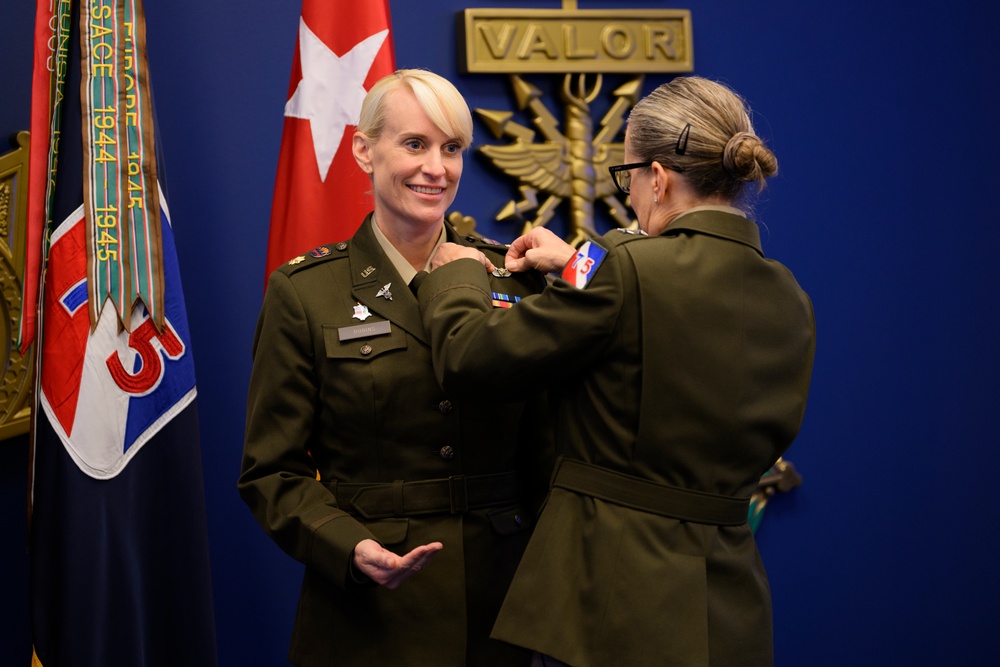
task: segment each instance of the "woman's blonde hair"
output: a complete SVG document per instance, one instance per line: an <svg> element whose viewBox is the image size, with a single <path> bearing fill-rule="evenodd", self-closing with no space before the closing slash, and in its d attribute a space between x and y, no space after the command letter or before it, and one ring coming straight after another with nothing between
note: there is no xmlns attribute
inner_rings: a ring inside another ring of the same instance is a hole
<svg viewBox="0 0 1000 667"><path fill-rule="evenodd" d="M358 130L373 140L378 140L386 119L386 103L387 94L404 86L411 90L425 114L444 134L461 140L464 149L470 147L473 139L473 123L468 104L453 84L446 79L430 71L417 69L402 69L384 77L374 84L364 99L358 124Z"/></svg>
<svg viewBox="0 0 1000 667"><path fill-rule="evenodd" d="M636 104L628 118L630 149L640 161L658 161L666 167L679 169L698 194L703 197L719 196L732 203L742 198L745 183L756 182L758 192L765 187L765 179L777 173L777 160L773 153L755 133L745 102L739 95L723 84L700 77L678 77L660 86Z"/></svg>

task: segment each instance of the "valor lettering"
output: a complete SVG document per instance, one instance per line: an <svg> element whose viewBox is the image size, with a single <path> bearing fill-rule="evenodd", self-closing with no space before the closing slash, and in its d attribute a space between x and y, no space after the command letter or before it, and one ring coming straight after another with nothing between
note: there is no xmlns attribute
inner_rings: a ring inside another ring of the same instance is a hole
<svg viewBox="0 0 1000 667"><path fill-rule="evenodd" d="M644 31L645 57L650 60L655 59L658 53L663 55L667 60L673 60L677 58L677 54L673 44L674 42L674 32L673 30L647 25L642 27Z"/></svg>
<svg viewBox="0 0 1000 667"><path fill-rule="evenodd" d="M514 13L488 9L473 10L466 10L466 66L470 72L610 72L691 71L690 14L685 10L663 10L646 12L578 11L519 10Z"/></svg>
<svg viewBox="0 0 1000 667"><path fill-rule="evenodd" d="M610 57L616 59L628 59L635 51L635 39L631 30L624 26L612 24L605 27L601 33L601 43L604 52Z"/></svg>
<svg viewBox="0 0 1000 667"><path fill-rule="evenodd" d="M634 57L642 45L641 55L645 60L676 59L677 55L674 45L674 31L668 27L646 24L639 26L621 23L612 23L601 26L599 31L587 30L590 26L567 22L552 24L534 22L518 25L512 22L495 23L484 22L477 24L477 30L491 58L495 60L515 59L526 61L538 56L551 60L562 58L569 60L599 60L606 57L616 60L624 60Z"/></svg>
<svg viewBox="0 0 1000 667"><path fill-rule="evenodd" d="M517 53L517 57L523 60L529 59L534 53L539 53L550 59L554 59L558 57L559 53L558 48L541 25L533 23L528 24L525 36Z"/></svg>
<svg viewBox="0 0 1000 667"><path fill-rule="evenodd" d="M509 23L502 24L499 34L496 33L492 24L488 23L484 23L477 26L484 39L484 41L493 58L498 59L506 59L516 31L516 27Z"/></svg>
<svg viewBox="0 0 1000 667"><path fill-rule="evenodd" d="M596 49L591 48L583 48L579 46L579 38L577 26L570 24L563 24L562 27L564 48L565 56L569 59L595 59L597 55Z"/></svg>

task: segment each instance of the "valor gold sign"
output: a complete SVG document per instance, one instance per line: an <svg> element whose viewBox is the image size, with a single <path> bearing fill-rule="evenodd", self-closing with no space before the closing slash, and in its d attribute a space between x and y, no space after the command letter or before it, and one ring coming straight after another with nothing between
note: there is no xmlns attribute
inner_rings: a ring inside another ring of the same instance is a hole
<svg viewBox="0 0 1000 667"><path fill-rule="evenodd" d="M461 62L464 72L509 74L519 109L531 120L536 130L515 121L510 110L475 109L495 137L509 139L509 143L479 146L479 150L503 173L519 181L520 199L511 200L495 218L522 223L522 232L549 223L562 201L570 207L566 239L574 244L597 234L594 224L594 205L602 202L618 227L635 227L608 173L608 166L623 162L624 147L619 137L627 113L640 97L644 73L688 72L694 69L690 10L653 10L627 9L578 10L576 0L564 0L562 10L516 9L466 9L460 16L460 41L465 52ZM543 101L541 91L525 79L523 74L562 74L561 99L566 117L562 123ZM597 125L590 106L601 95L605 74L629 74L629 80L613 89L614 101Z"/></svg>
<svg viewBox="0 0 1000 667"><path fill-rule="evenodd" d="M498 9L466 9L464 13L464 39L465 57L461 59L468 73L606 73L687 72L693 70L693 59L690 10L576 10L573 2L562 10Z"/></svg>

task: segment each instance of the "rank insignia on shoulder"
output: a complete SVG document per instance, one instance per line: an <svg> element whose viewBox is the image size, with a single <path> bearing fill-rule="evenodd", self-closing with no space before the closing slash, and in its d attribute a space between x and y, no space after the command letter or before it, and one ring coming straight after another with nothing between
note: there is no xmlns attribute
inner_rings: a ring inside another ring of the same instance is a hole
<svg viewBox="0 0 1000 667"><path fill-rule="evenodd" d="M607 254L607 250L592 240L588 240L581 246L563 269L561 277L578 288L585 288Z"/></svg>
<svg viewBox="0 0 1000 667"><path fill-rule="evenodd" d="M493 292L491 293L492 299L492 306L499 308L510 308L515 303L520 301L521 297L517 296L513 296L503 293Z"/></svg>
<svg viewBox="0 0 1000 667"><path fill-rule="evenodd" d="M327 246L319 246L311 251L310 255L315 258L319 258L327 256L331 254L331 249Z"/></svg>
<svg viewBox="0 0 1000 667"><path fill-rule="evenodd" d="M640 229L623 228L619 228L616 230L624 234L637 235L646 235L646 232Z"/></svg>
<svg viewBox="0 0 1000 667"><path fill-rule="evenodd" d="M305 259L305 255L301 255L289 260L288 264L293 266L298 264L304 261Z"/></svg>
<svg viewBox="0 0 1000 667"><path fill-rule="evenodd" d="M486 243L490 245L503 246L507 244L505 244L499 241L489 238L485 237L481 237L482 242Z"/></svg>

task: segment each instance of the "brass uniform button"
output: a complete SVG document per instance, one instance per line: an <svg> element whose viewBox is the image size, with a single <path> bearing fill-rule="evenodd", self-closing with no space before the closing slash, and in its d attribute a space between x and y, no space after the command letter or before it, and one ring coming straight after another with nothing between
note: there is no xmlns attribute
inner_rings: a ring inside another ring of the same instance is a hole
<svg viewBox="0 0 1000 667"><path fill-rule="evenodd" d="M446 445L440 449L439 453L442 459L446 460L450 460L454 457L455 453L453 447Z"/></svg>
<svg viewBox="0 0 1000 667"><path fill-rule="evenodd" d="M439 412L443 415L447 415L451 413L453 409L453 405L450 400L444 399L439 403L438 408Z"/></svg>
<svg viewBox="0 0 1000 667"><path fill-rule="evenodd" d="M371 346L367 344L361 346L360 350L359 350L361 354L365 356L369 355L373 351Z"/></svg>

